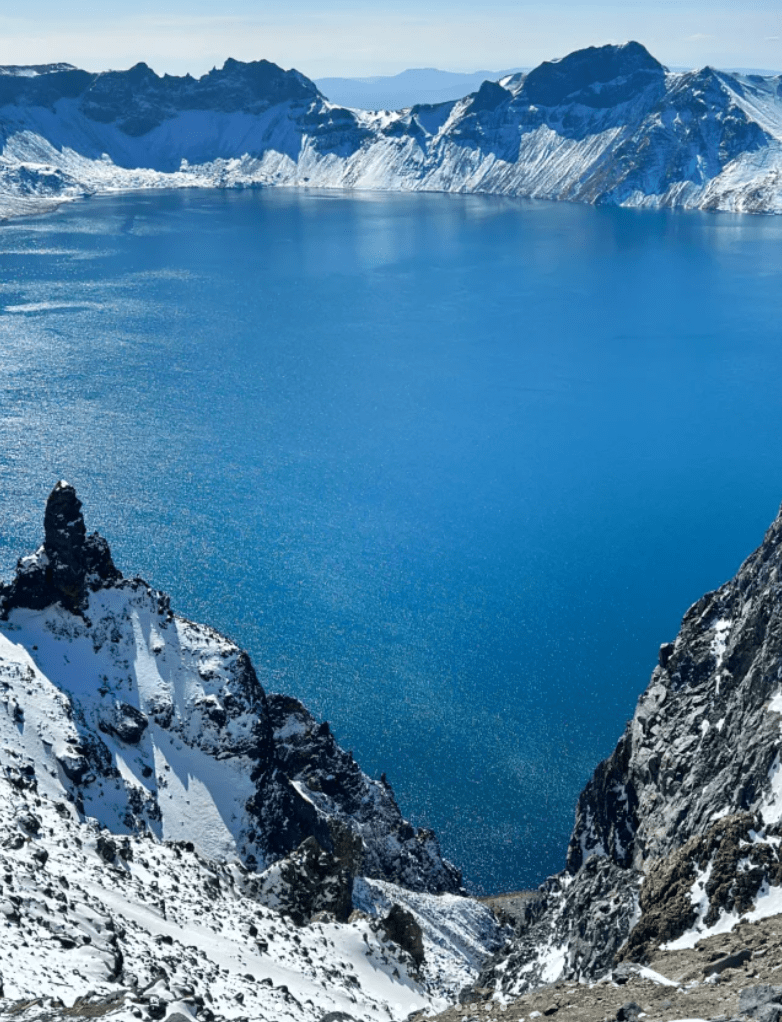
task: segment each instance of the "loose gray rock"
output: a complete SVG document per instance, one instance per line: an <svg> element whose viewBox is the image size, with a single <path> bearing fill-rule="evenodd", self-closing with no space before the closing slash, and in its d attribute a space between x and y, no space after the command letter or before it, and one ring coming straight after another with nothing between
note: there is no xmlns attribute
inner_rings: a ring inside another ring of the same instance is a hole
<svg viewBox="0 0 782 1022"><path fill-rule="evenodd" d="M748 949L742 949L742 950L723 957L705 966L703 971L705 976L722 973L725 969L738 967L752 958L752 952Z"/></svg>
<svg viewBox="0 0 782 1022"><path fill-rule="evenodd" d="M616 1014L617 1022L634 1022L638 1018L642 1011L641 1006L636 1003L631 1001L626 1003L619 1008Z"/></svg>
<svg viewBox="0 0 782 1022"><path fill-rule="evenodd" d="M740 992L739 999L739 1014L755 1018L760 1009L768 1005L782 1000L782 987L765 984L758 984L747 987Z"/></svg>

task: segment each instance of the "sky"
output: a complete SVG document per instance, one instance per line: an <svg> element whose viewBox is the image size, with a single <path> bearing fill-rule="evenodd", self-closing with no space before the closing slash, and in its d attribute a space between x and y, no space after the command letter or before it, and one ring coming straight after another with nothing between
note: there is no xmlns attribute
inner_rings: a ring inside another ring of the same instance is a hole
<svg viewBox="0 0 782 1022"><path fill-rule="evenodd" d="M0 64L18 64L66 61L89 70L121 69L143 60L160 73L201 75L231 56L240 60L268 59L286 68L294 67L311 77L394 74L409 67L431 67L459 71L492 70L533 65L585 46L636 39L668 66L743 67L782 70L782 0L612 0L600 3L578 0L448 0L346 0L132 0L4 0L0 8Z"/></svg>

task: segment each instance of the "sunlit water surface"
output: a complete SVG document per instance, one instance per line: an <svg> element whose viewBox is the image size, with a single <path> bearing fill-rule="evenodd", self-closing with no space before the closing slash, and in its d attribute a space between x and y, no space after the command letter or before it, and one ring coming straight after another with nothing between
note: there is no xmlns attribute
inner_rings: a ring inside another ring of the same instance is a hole
<svg viewBox="0 0 782 1022"><path fill-rule="evenodd" d="M610 752L650 675L660 643L671 639L688 604L727 578L760 540L782 497L782 259L782 221L766 218L627 211L460 196L356 195L277 193L162 193L93 200L43 218L0 225L0 571L8 577L17 557L40 541L44 498L59 476L73 482L84 502L88 525L108 536L120 568L170 592L177 611L215 625L250 650L266 688L300 696L374 776L386 770L403 809L416 824L433 826L475 890L521 889L561 867L577 794L598 760Z"/></svg>

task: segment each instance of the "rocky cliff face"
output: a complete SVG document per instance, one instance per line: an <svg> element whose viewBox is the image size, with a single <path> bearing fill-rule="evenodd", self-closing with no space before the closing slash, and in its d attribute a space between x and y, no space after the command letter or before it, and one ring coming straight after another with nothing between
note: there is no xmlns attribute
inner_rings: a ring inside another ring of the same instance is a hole
<svg viewBox="0 0 782 1022"><path fill-rule="evenodd" d="M191 840L204 854L237 856L248 868L265 867L311 838L353 873L399 882L416 891L461 891L459 871L442 859L434 833L413 827L402 818L388 783L369 779L336 743L326 723L318 723L297 700L279 696L268 699L246 654L213 630L179 618L171 611L168 598L139 579L125 580L114 565L106 541L96 533L87 536L79 502L71 485L58 483L46 504L44 543L33 555L20 559L15 580L0 589L0 675L11 746L41 780L117 834L151 832L160 838Z"/></svg>
<svg viewBox="0 0 782 1022"><path fill-rule="evenodd" d="M734 579L698 600L687 612L676 640L661 647L658 666L612 756L599 765L580 797L565 872L544 884L534 915L478 982L514 994L557 978L597 978L619 960L643 963L662 948L690 948L697 940L729 930L741 920L761 919L782 909L782 512L755 553L742 565Z"/></svg>
<svg viewBox="0 0 782 1022"><path fill-rule="evenodd" d="M782 102L779 79L702 71L672 75L637 42L618 46L591 47L498 82L487 82L464 99L392 112L351 111L328 102L308 78L265 61L244 64L233 59L199 79L158 76L143 63L125 71L95 75L64 65L0 71L0 214L12 215L86 193L144 187L307 185L311 187L482 192L599 203L782 212Z"/></svg>

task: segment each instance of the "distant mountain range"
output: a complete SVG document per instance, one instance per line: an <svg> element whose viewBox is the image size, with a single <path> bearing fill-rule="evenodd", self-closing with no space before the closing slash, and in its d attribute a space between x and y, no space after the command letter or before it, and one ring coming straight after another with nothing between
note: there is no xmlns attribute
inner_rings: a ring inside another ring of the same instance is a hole
<svg viewBox="0 0 782 1022"><path fill-rule="evenodd" d="M527 69L519 66L501 71L478 71L471 73L459 73L439 70L433 68L409 69L393 76L379 76L360 78L327 77L314 80L321 93L332 102L347 107L369 110L397 110L419 104L431 104L457 100L478 89L484 81L495 81Z"/></svg>
<svg viewBox="0 0 782 1022"><path fill-rule="evenodd" d="M396 112L349 109L328 100L311 80L294 70L286 71L267 61L244 63L233 60L199 78L156 75L145 63L121 72L92 73L61 65L10 68L0 78L0 216L39 211L64 200L102 192L153 187L229 187L300 186L341 189L475 192L653 208L667 207L758 212L782 212L782 78L723 72L711 68L671 73L636 41L619 46L592 47L482 86L462 99L416 105Z"/></svg>
<svg viewBox="0 0 782 1022"><path fill-rule="evenodd" d="M529 70L529 67L516 67L498 71L483 70L470 73L450 72L432 68L408 69L393 76L347 77L326 77L313 80L324 96L332 102L347 107L368 110L398 110L416 105L439 103L459 99L480 88L484 81L498 81L510 75ZM728 68L727 72L744 75L776 76L782 72L777 70L748 68ZM685 72L693 69L681 66L668 69L677 72Z"/></svg>

